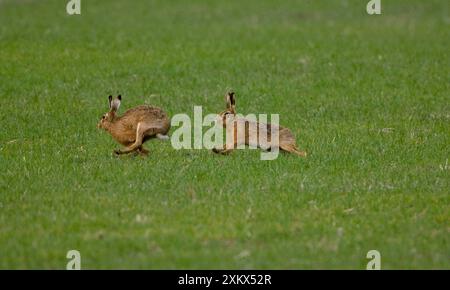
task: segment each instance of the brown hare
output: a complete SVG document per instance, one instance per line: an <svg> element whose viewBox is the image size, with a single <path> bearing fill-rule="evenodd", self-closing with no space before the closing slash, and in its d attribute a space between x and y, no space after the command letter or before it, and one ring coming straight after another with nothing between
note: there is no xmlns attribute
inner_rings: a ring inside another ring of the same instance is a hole
<svg viewBox="0 0 450 290"><path fill-rule="evenodd" d="M280 126L263 123L236 115L235 102L235 94L231 92L226 95L226 110L218 114L216 124L225 128L226 134L228 136L234 136L231 138L227 136L227 143L221 148L215 148L212 150L216 153L226 154L241 145L247 145L260 148L264 150L271 150L277 147L283 151L289 152L306 158L306 152L297 149L295 137L289 129ZM259 135L267 136L264 141ZM238 136L238 132L244 132L242 136ZM276 138L278 136L278 143L276 139Z"/></svg>
<svg viewBox="0 0 450 290"><path fill-rule="evenodd" d="M98 128L101 128L110 133L115 140L125 146L125 149L114 150L114 154L124 154L132 152L136 152L142 155L147 155L149 151L143 148L143 143L154 137L165 140L170 139L167 135L170 128L170 121L166 113L160 108L148 105L141 105L126 111L122 116L116 115L121 103L121 95L115 98L109 95L109 103L110 111L104 114L98 124Z"/></svg>

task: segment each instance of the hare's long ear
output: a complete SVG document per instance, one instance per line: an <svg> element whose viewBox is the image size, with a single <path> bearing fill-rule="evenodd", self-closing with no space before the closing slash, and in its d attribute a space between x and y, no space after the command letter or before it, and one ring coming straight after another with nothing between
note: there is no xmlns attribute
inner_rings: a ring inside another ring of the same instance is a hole
<svg viewBox="0 0 450 290"><path fill-rule="evenodd" d="M111 103L110 110L114 112L115 112L119 109L121 102L121 95L118 96L118 97L114 99Z"/></svg>
<svg viewBox="0 0 450 290"><path fill-rule="evenodd" d="M233 113L235 113L235 94L234 92L230 92L226 95L227 109Z"/></svg>
<svg viewBox="0 0 450 290"><path fill-rule="evenodd" d="M113 98L111 94L108 98L109 100L109 106L111 110L112 102L112 98Z"/></svg>

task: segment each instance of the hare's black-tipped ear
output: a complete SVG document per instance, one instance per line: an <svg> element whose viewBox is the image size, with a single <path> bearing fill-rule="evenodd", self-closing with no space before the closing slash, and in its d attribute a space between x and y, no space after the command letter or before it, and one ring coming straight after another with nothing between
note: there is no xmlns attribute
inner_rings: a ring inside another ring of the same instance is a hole
<svg viewBox="0 0 450 290"><path fill-rule="evenodd" d="M121 95L118 95L117 99L118 98L120 101L122 99Z"/></svg>
<svg viewBox="0 0 450 290"><path fill-rule="evenodd" d="M120 95L117 97L113 100L112 99L110 110L114 112L118 110L120 106L121 102L121 97Z"/></svg>
<svg viewBox="0 0 450 290"><path fill-rule="evenodd" d="M231 92L227 93L226 97L227 109L234 113L235 113L235 94L234 92Z"/></svg>
<svg viewBox="0 0 450 290"><path fill-rule="evenodd" d="M111 109L112 102L112 98L113 98L111 94L108 98L109 100L109 105Z"/></svg>
<svg viewBox="0 0 450 290"><path fill-rule="evenodd" d="M229 95L230 101L232 106L235 106L235 94L234 92L230 92Z"/></svg>

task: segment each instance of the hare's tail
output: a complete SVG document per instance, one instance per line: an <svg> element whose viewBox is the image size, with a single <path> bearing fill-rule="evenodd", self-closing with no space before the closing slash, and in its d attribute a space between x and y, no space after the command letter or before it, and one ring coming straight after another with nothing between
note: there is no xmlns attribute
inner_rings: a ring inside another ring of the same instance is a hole
<svg viewBox="0 0 450 290"><path fill-rule="evenodd" d="M307 155L307 153L303 151L301 151L294 145L284 145L280 146L280 148L285 151L295 154L302 157L306 157Z"/></svg>
<svg viewBox="0 0 450 290"><path fill-rule="evenodd" d="M164 135L159 133L155 135L157 136L156 137L161 140L168 140L171 138L167 135Z"/></svg>

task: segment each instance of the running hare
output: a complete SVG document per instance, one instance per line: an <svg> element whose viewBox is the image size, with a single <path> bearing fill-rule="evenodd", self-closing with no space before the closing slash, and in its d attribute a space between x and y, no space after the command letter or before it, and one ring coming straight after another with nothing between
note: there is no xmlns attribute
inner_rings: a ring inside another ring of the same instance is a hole
<svg viewBox="0 0 450 290"><path fill-rule="evenodd" d="M148 150L143 148L143 143L152 138L157 138L166 140L169 138L167 134L170 128L170 121L166 113L160 108L148 105L142 105L128 110L121 116L116 115L121 103L121 95L115 98L109 95L109 103L110 111L104 114L98 124L98 128L101 128L110 133L115 140L125 146L126 148L113 151L117 154L124 154L134 152L144 155L148 155Z"/></svg>
<svg viewBox="0 0 450 290"><path fill-rule="evenodd" d="M307 153L297 149L296 144L295 137L289 129L280 126L257 122L254 120L247 119L241 116L236 116L235 103L235 97L233 92L229 92L226 96L227 109L219 114L216 121L216 124L225 128L227 136L233 136L233 138L228 137L229 141L221 148L215 148L212 150L216 153L226 154L240 145L248 145L260 148L264 150L270 150L277 147L283 151L293 153L299 156L305 157ZM261 140L260 135L267 136L266 140ZM238 136L238 132L246 132L242 136ZM274 139L278 136L278 142Z"/></svg>

